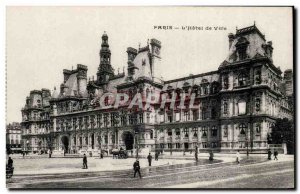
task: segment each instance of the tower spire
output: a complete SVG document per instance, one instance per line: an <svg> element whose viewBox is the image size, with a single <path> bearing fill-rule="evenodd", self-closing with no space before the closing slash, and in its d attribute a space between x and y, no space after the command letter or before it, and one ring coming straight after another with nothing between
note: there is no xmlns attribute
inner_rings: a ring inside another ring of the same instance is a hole
<svg viewBox="0 0 300 194"><path fill-rule="evenodd" d="M108 40L108 36L106 33L106 31L105 30L101 38L102 39L101 48L99 53L100 59L100 63L97 74L97 82L100 84L104 84L108 82L109 78L113 77L114 76L113 69L111 65L111 52L109 48Z"/></svg>

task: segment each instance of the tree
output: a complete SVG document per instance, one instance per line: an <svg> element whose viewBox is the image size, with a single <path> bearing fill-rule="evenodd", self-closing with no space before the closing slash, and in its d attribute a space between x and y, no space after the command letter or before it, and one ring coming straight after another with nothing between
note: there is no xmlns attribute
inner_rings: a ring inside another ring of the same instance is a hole
<svg viewBox="0 0 300 194"><path fill-rule="evenodd" d="M288 148L288 153L293 153L294 151L294 143L295 145L294 136L295 138L294 126L293 122L287 119L288 118L284 118L282 119L277 119L275 125L272 126L272 131L270 135L270 137L268 137L268 141L269 141L273 144L279 144L286 143Z"/></svg>

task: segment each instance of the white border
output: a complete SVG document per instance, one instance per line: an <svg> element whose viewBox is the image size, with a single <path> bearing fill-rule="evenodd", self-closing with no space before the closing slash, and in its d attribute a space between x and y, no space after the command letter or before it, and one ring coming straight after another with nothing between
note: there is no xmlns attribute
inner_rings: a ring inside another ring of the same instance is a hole
<svg viewBox="0 0 300 194"><path fill-rule="evenodd" d="M3 158L0 163L1 169L1 174L0 178L1 182L1 193L6 193L10 192L6 189L5 170L5 128L6 124L5 122L6 118L5 109L5 94L6 88L5 79L6 75L5 70L5 34L6 30L5 25L5 7L8 6L125 6L123 5L130 6L180 6L234 6L238 5L243 6L279 6L283 5L287 6L295 6L296 9L300 7L299 4L300 0L288 0L282 1L278 0L270 1L254 0L250 1L224 0L204 0L200 1L186 0L188 1L180 0L168 0L164 1L160 0L153 0L149 1L143 0L136 1L130 0L108 0L104 1L96 0L71 0L73 1L67 0L2 0L0 3L0 33L1 31L0 40L0 62L1 60L0 69L0 111L0 128L1 126L0 135L1 139L2 137L1 155ZM298 20L296 20L295 27L299 26ZM161 193L166 191L152 191L156 193ZM297 81L297 91L299 91L299 84ZM295 54L295 55L299 56L299 49ZM81 190L80 192L93 192L91 191L87 191ZM213 191L213 193L219 193L222 191ZM297 75L299 75L299 68L297 68ZM297 119L299 122L299 114L297 114ZM297 42L294 46L298 46L298 37ZM16 191L13 193L18 193L23 191ZM298 135L297 139L299 140L299 130ZM61 191L54 191L59 193L63 191ZM254 193L259 191L250 191ZM275 191L267 191L272 193ZM50 192L48 191L41 191L44 192ZM69 192L75 192L73 191L66 191ZM98 191L101 192L107 192L105 191ZM170 193L175 191L169 191ZM298 105L297 109L300 107Z"/></svg>

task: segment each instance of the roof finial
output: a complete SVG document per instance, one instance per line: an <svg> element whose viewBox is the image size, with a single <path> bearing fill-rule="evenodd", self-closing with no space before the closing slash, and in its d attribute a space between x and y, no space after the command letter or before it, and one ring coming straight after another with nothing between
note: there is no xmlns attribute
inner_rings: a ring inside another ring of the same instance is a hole
<svg viewBox="0 0 300 194"><path fill-rule="evenodd" d="M254 19L254 26L256 26L256 21Z"/></svg>
<svg viewBox="0 0 300 194"><path fill-rule="evenodd" d="M138 47L140 51L140 49L141 43L139 41L139 46Z"/></svg>
<svg viewBox="0 0 300 194"><path fill-rule="evenodd" d="M238 27L236 25L236 30L238 30Z"/></svg>
<svg viewBox="0 0 300 194"><path fill-rule="evenodd" d="M123 66L123 73L125 73L125 66Z"/></svg>
<svg viewBox="0 0 300 194"><path fill-rule="evenodd" d="M73 71L73 67L72 65L72 69Z"/></svg>
<svg viewBox="0 0 300 194"><path fill-rule="evenodd" d="M149 39L147 39L147 45L149 45Z"/></svg>

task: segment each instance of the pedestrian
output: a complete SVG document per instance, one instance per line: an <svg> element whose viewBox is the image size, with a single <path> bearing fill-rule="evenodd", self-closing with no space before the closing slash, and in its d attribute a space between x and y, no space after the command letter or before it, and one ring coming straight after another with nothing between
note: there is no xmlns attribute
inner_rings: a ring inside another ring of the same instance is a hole
<svg viewBox="0 0 300 194"><path fill-rule="evenodd" d="M7 166L10 168L14 167L13 166L13 159L10 157L9 157Z"/></svg>
<svg viewBox="0 0 300 194"><path fill-rule="evenodd" d="M213 161L213 157L214 157L212 150L211 150L209 154L209 160L212 161Z"/></svg>
<svg viewBox="0 0 300 194"><path fill-rule="evenodd" d="M25 157L25 151L22 152L23 158L24 160Z"/></svg>
<svg viewBox="0 0 300 194"><path fill-rule="evenodd" d="M140 170L140 166L138 158L134 163L133 165L134 173L134 179L136 175L136 173L138 173L140 178L142 178L141 175Z"/></svg>
<svg viewBox="0 0 300 194"><path fill-rule="evenodd" d="M278 157L278 151L276 149L274 152L274 161L275 159L278 160L277 155Z"/></svg>
<svg viewBox="0 0 300 194"><path fill-rule="evenodd" d="M158 161L158 152L155 152L155 160Z"/></svg>
<svg viewBox="0 0 300 194"><path fill-rule="evenodd" d="M49 157L50 159L52 155L52 151L50 150L49 150Z"/></svg>
<svg viewBox="0 0 300 194"><path fill-rule="evenodd" d="M149 153L148 157L147 157L149 165L150 166L151 166L152 158L151 153Z"/></svg>
<svg viewBox="0 0 300 194"><path fill-rule="evenodd" d="M270 149L268 151L268 160L271 160L271 157L272 153Z"/></svg>
<svg viewBox="0 0 300 194"><path fill-rule="evenodd" d="M131 156L133 156L133 149L131 149Z"/></svg>
<svg viewBox="0 0 300 194"><path fill-rule="evenodd" d="M103 158L103 152L101 150L100 157L102 160Z"/></svg>
<svg viewBox="0 0 300 194"><path fill-rule="evenodd" d="M239 149L236 154L236 160L237 164L240 164L240 156Z"/></svg>
<svg viewBox="0 0 300 194"><path fill-rule="evenodd" d="M84 154L83 161L83 169L88 169L87 160L86 154Z"/></svg>
<svg viewBox="0 0 300 194"><path fill-rule="evenodd" d="M195 149L195 159L197 163L198 161L198 146L196 146Z"/></svg>

